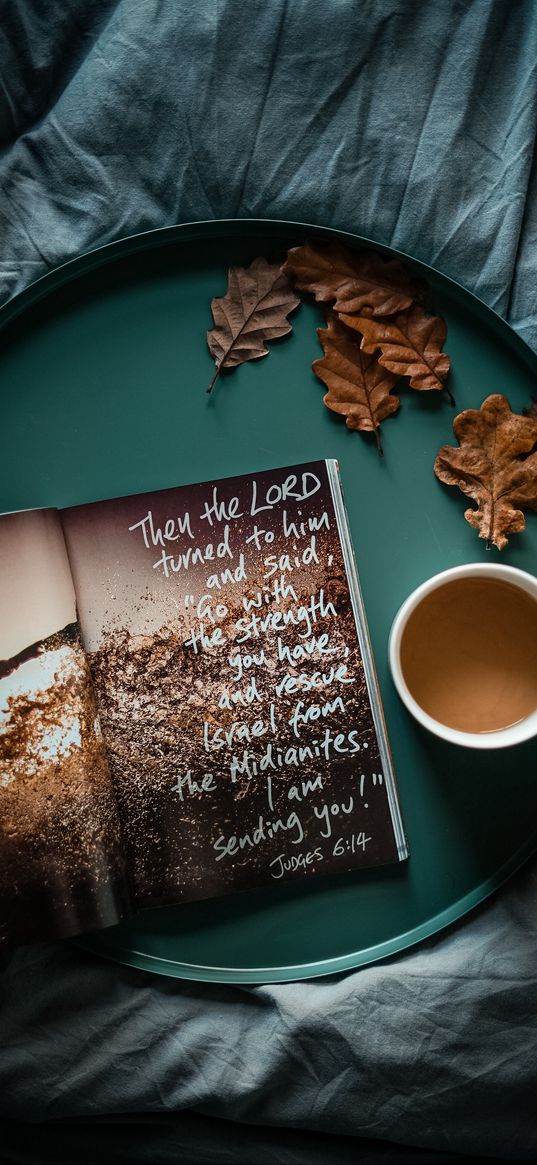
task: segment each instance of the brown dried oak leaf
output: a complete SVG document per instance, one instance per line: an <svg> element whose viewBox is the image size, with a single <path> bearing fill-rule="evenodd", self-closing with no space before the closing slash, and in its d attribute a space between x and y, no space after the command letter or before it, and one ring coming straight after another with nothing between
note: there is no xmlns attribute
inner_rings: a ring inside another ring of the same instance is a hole
<svg viewBox="0 0 537 1165"><path fill-rule="evenodd" d="M378 450L382 452L379 434L379 427L382 420L398 410L400 402L397 397L389 394L399 378L387 370L381 367L374 356L364 353L357 343L355 334L346 327L332 311L327 318L327 329L316 329L325 357L315 360L312 367L315 373L329 390L322 400L330 410L345 416L348 429L375 432Z"/></svg>
<svg viewBox="0 0 537 1165"><path fill-rule="evenodd" d="M522 415L528 417L535 419L537 419L537 397L533 397L529 406L522 409Z"/></svg>
<svg viewBox="0 0 537 1165"><path fill-rule="evenodd" d="M469 524L479 531L479 536L492 543L500 550L508 543L507 535L523 531L525 524L522 508L537 510L537 420L513 413L505 396L497 394L487 397L478 410L465 410L456 417L453 426L460 447L443 446L438 453L434 467L435 474L442 482L459 487L463 493L477 501L477 509L466 509L465 517Z"/></svg>
<svg viewBox="0 0 537 1165"><path fill-rule="evenodd" d="M317 301L324 302L334 301L334 309L339 312L370 314L377 316L389 315L403 310L422 294L422 283L410 277L401 263L394 259L385 260L379 253L371 250L354 251L336 242L325 245L307 242L289 250L287 260L283 268L296 288L313 293Z"/></svg>
<svg viewBox="0 0 537 1165"><path fill-rule="evenodd" d="M300 303L279 263L270 263L263 257L255 258L248 268L234 267L229 269L228 290L225 296L212 299L211 308L215 326L207 334L208 345L216 364L216 371L208 390L210 392L221 369L229 369L247 361L259 358L268 354L267 341L280 337L290 332L292 328L287 317Z"/></svg>
<svg viewBox="0 0 537 1165"><path fill-rule="evenodd" d="M442 318L426 315L419 303L389 319L377 320L361 316L352 316L342 313L341 318L345 324L362 334L361 349L368 354L380 349L379 363L399 377L409 377L411 387L419 391L442 389L450 368L450 357L441 350L447 334L446 324Z"/></svg>

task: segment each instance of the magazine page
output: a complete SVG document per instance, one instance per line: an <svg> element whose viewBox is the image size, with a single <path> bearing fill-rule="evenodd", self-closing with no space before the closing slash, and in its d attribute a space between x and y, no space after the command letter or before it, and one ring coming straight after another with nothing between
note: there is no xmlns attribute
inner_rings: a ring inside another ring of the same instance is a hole
<svg viewBox="0 0 537 1165"><path fill-rule="evenodd" d="M118 813L99 724L88 665L80 638L73 585L58 512L51 509L0 515L0 942L11 944L75 933L113 924L126 912L126 893Z"/></svg>
<svg viewBox="0 0 537 1165"><path fill-rule="evenodd" d="M84 642L95 682L105 740L121 813L125 850L138 904L145 905L220 894L257 885L397 861L407 855L394 828L388 782L372 711L326 462L112 500L62 511Z"/></svg>

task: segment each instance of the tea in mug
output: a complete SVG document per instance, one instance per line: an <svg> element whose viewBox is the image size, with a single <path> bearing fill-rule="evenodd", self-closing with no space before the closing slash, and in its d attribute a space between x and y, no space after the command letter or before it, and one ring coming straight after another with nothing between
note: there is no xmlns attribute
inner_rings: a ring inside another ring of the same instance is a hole
<svg viewBox="0 0 537 1165"><path fill-rule="evenodd" d="M400 654L402 672L411 694L423 710L436 720L450 728L467 733L492 733L520 723L537 709L537 602L526 590L498 579L475 576L451 581L429 593L410 615L402 636Z"/></svg>

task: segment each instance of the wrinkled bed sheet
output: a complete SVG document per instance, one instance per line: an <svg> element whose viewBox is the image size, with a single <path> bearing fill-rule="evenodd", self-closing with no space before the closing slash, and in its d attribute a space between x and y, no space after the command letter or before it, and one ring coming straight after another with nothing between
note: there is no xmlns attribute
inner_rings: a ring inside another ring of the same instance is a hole
<svg viewBox="0 0 537 1165"><path fill-rule="evenodd" d="M92 247L141 230L184 221L228 217L269 217L322 223L363 234L413 254L463 283L506 317L526 341L537 348L537 214L534 154L537 112L537 24L533 0L446 0L437 5L410 0L202 0L61 0L0 0L0 300L6 300L48 269ZM63 1143L69 1161L102 1159L152 1162L442 1160L439 1151L531 1160L536 1157L537 1013L537 867L533 861L493 898L456 927L397 959L338 978L293 985L233 988L186 984L116 967L66 945L20 950L3 970L0 1033L0 1116L15 1123L67 1121ZM49 1161L42 1131L33 1149L12 1124L8 1160ZM128 1158L116 1154L116 1130L126 1119L143 1124ZM422 1148L422 1156L392 1151L385 1141ZM241 1138L229 1121L264 1127L264 1135L249 1127ZM315 1131L340 1136L316 1141ZM301 1142L292 1130L310 1130Z"/></svg>

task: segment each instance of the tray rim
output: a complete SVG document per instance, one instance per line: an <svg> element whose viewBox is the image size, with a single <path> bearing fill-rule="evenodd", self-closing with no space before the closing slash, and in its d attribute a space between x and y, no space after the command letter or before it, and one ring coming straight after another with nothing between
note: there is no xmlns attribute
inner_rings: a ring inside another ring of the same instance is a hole
<svg viewBox="0 0 537 1165"><path fill-rule="evenodd" d="M309 963L266 967L238 968L179 962L120 946L107 948L107 930L67 940L69 944L86 950L101 957L139 970L192 982L218 983L228 985L254 985L299 982L345 973L386 961L403 952L412 951L427 939L443 936L448 929L482 905L516 873L537 850L537 829L526 842L494 874L440 912L411 930L404 931L396 937L357 951ZM176 909L172 906L156 909Z"/></svg>
<svg viewBox="0 0 537 1165"><path fill-rule="evenodd" d="M276 236L288 232L290 227L319 236L325 235L377 250L398 257L419 269L433 282L438 279L450 286L454 294L468 299L480 317L498 328L509 345L537 371L537 353L498 312L463 284L433 266L405 251L360 234L320 224L305 223L300 221L264 218L229 218L223 219L196 220L154 228L117 239L90 249L62 262L32 281L27 286L0 305L0 328L5 327L30 307L83 274L87 274L119 258L126 257L153 247L165 247L169 242L189 241L208 236L228 237L233 235L235 227L237 234L262 234L264 229Z"/></svg>
<svg viewBox="0 0 537 1165"><path fill-rule="evenodd" d="M159 227L125 236L83 252L59 264L34 280L0 306L0 330L4 329L41 301L80 277L134 254L172 244L213 237L226 238L265 235L269 238L292 234L293 229L317 237L335 238L356 247L369 247L408 262L433 284L440 282L453 297L466 303L474 314L499 334L502 339L537 374L537 354L503 317L468 288L439 269L396 247L359 234L330 226L283 219L261 218L229 218L191 221ZM312 962L269 967L233 968L179 962L121 946L108 947L108 929L68 939L67 943L123 965L188 981L243 985L304 981L354 970L386 960L404 951L412 950L425 940L443 932L484 902L524 865L537 849L537 830L491 875L454 902L415 927L367 948Z"/></svg>

